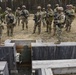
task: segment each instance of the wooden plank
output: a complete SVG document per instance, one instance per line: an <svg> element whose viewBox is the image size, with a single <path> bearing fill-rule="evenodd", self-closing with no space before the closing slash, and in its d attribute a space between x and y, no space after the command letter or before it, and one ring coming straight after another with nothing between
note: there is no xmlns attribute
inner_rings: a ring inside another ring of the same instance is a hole
<svg viewBox="0 0 76 75"><path fill-rule="evenodd" d="M51 69L52 68L48 68L44 69L41 69L42 73L42 75L53 75L53 73Z"/></svg>
<svg viewBox="0 0 76 75"><path fill-rule="evenodd" d="M44 46L76 46L76 42L62 42L59 44L54 44L54 42L48 43L50 42L46 43L31 43L31 45L32 47L41 46L39 47Z"/></svg>
<svg viewBox="0 0 76 75"><path fill-rule="evenodd" d="M31 43L35 43L37 41L35 40L29 40L19 39L15 39L10 41L12 42L10 43L14 43L13 42L17 45L31 45Z"/></svg>
<svg viewBox="0 0 76 75"><path fill-rule="evenodd" d="M53 75L53 73L51 69L45 69L46 75Z"/></svg>
<svg viewBox="0 0 76 75"><path fill-rule="evenodd" d="M52 70L54 74L75 74L76 72L76 68L72 67L70 68L57 68Z"/></svg>
<svg viewBox="0 0 76 75"><path fill-rule="evenodd" d="M51 75L48 70L49 69L45 69L45 71L46 75Z"/></svg>
<svg viewBox="0 0 76 75"><path fill-rule="evenodd" d="M34 69L47 68L53 68L51 69L58 68L65 68L76 67L76 59L70 59L68 60L48 60L36 61L32 61L32 68Z"/></svg>
<svg viewBox="0 0 76 75"><path fill-rule="evenodd" d="M41 69L42 75L46 75L45 70L46 69Z"/></svg>
<svg viewBox="0 0 76 75"><path fill-rule="evenodd" d="M56 69L58 68L55 69L47 68L45 69L41 69L42 75L47 75L60 74L72 74L76 73L76 68L62 68Z"/></svg>

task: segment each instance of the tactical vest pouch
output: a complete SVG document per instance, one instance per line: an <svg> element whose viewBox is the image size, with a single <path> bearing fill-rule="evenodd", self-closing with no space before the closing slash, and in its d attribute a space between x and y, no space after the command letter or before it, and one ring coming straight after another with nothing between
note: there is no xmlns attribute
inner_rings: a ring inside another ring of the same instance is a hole
<svg viewBox="0 0 76 75"><path fill-rule="evenodd" d="M14 21L14 17L13 16L9 16L8 14L9 22L9 23L13 23Z"/></svg>
<svg viewBox="0 0 76 75"><path fill-rule="evenodd" d="M23 11L22 12L21 16L24 16L26 19L28 16L28 14Z"/></svg>
<svg viewBox="0 0 76 75"><path fill-rule="evenodd" d="M59 28L63 28L64 26L64 24L57 24Z"/></svg>
<svg viewBox="0 0 76 75"><path fill-rule="evenodd" d="M53 20L53 16L50 16L49 19L51 22Z"/></svg>

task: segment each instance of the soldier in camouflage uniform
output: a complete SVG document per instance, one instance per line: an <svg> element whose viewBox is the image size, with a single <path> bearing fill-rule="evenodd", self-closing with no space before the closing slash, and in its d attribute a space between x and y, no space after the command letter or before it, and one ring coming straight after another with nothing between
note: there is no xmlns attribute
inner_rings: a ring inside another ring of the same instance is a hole
<svg viewBox="0 0 76 75"><path fill-rule="evenodd" d="M7 25L7 36L13 36L13 31L16 21L14 14L12 13L12 9L10 8L8 9L8 13L9 14L5 15L5 22Z"/></svg>
<svg viewBox="0 0 76 75"><path fill-rule="evenodd" d="M9 7L6 7L5 14L8 14Z"/></svg>
<svg viewBox="0 0 76 75"><path fill-rule="evenodd" d="M19 27L20 24L20 14L21 12L20 7L18 7L15 13L16 19L16 21Z"/></svg>
<svg viewBox="0 0 76 75"><path fill-rule="evenodd" d="M42 21L44 28L46 25L46 12L45 8L43 8L42 15Z"/></svg>
<svg viewBox="0 0 76 75"><path fill-rule="evenodd" d="M41 10L41 6L38 6L37 9L38 10L36 14L34 16L34 20L35 22L33 34L35 33L37 26L38 28L38 34L40 34L41 30L41 17L42 13Z"/></svg>
<svg viewBox="0 0 76 75"><path fill-rule="evenodd" d="M51 32L51 28L53 19L54 13L52 9L51 10L51 5L49 4L48 3L47 8L46 19L47 27L46 32L50 33Z"/></svg>
<svg viewBox="0 0 76 75"><path fill-rule="evenodd" d="M0 19L2 23L3 21L3 17L2 16L3 14L1 6L0 8Z"/></svg>
<svg viewBox="0 0 76 75"><path fill-rule="evenodd" d="M57 9L59 6L59 4L54 5L56 6L54 10L54 20L56 20L58 14ZM53 27L54 33L53 35L57 34L56 33L56 27L55 23L53 23Z"/></svg>
<svg viewBox="0 0 76 75"><path fill-rule="evenodd" d="M75 12L72 5L67 5L67 8L65 12L66 18L66 30L68 33L71 29L71 25L73 21L75 16Z"/></svg>
<svg viewBox="0 0 76 75"><path fill-rule="evenodd" d="M3 27L1 20L0 22L0 44L1 44L2 32L4 28L4 25Z"/></svg>
<svg viewBox="0 0 76 75"><path fill-rule="evenodd" d="M26 27L28 30L28 22L29 12L30 11L26 10L26 6L24 4L22 7L21 13L22 25L22 30L24 30L24 27L26 23Z"/></svg>
<svg viewBox="0 0 76 75"><path fill-rule="evenodd" d="M59 7L59 4L56 4L55 6L54 13L57 12L57 7Z"/></svg>
<svg viewBox="0 0 76 75"><path fill-rule="evenodd" d="M74 6L75 14L76 12L76 6Z"/></svg>
<svg viewBox="0 0 76 75"><path fill-rule="evenodd" d="M54 21L54 22L56 26L56 32L58 33L56 33L58 41L55 43L60 44L61 40L62 29L64 26L65 20L65 16L63 12L63 8L62 7L58 7L57 10L58 13L55 20Z"/></svg>

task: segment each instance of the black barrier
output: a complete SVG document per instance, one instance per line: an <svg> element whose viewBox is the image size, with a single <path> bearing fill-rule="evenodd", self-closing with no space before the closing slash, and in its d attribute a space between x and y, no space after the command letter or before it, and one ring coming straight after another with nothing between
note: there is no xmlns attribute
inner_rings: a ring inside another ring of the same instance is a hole
<svg viewBox="0 0 76 75"><path fill-rule="evenodd" d="M14 52L14 48L12 47L0 47L0 61L7 61L9 69L10 70L14 70L16 67L16 62Z"/></svg>
<svg viewBox="0 0 76 75"><path fill-rule="evenodd" d="M76 45L66 45L66 42L65 45L59 46L61 45L56 46L58 45L50 46L34 46L32 47L33 55L32 59L35 60L57 60L61 59L59 60L64 59L76 59Z"/></svg>

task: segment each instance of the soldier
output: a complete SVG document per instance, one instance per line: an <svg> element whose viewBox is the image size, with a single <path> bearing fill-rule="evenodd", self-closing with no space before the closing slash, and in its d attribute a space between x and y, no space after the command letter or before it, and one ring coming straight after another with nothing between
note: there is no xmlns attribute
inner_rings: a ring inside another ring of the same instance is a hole
<svg viewBox="0 0 76 75"><path fill-rule="evenodd" d="M16 21L19 27L20 24L20 14L21 12L20 7L18 7L15 13L16 19Z"/></svg>
<svg viewBox="0 0 76 75"><path fill-rule="evenodd" d="M8 13L9 14L5 15L5 21L7 22L5 22L7 25L7 36L13 36L13 31L16 21L14 14L12 13L12 9L10 8L8 9Z"/></svg>
<svg viewBox="0 0 76 75"><path fill-rule="evenodd" d="M54 21L54 22L56 26L57 37L58 41L55 43L60 44L61 40L61 37L62 29L64 26L65 20L65 16L63 12L63 7L58 7L57 10L58 13L55 20Z"/></svg>
<svg viewBox="0 0 76 75"><path fill-rule="evenodd" d="M0 43L1 45L2 33L2 32L4 28L4 25L3 27L1 20L0 23Z"/></svg>
<svg viewBox="0 0 76 75"><path fill-rule="evenodd" d="M26 27L28 30L28 21L29 13L27 9L26 11L26 6L24 4L22 7L21 13L22 25L22 30L24 30L24 27L26 23Z"/></svg>
<svg viewBox="0 0 76 75"><path fill-rule="evenodd" d="M2 12L2 8L0 6L0 19L2 23L3 21L3 16L2 18L3 13Z"/></svg>
<svg viewBox="0 0 76 75"><path fill-rule="evenodd" d="M34 20L35 22L33 34L35 33L37 26L38 28L38 34L40 34L41 30L41 14L42 16L41 11L41 6L38 6L37 8L37 12L34 16Z"/></svg>
<svg viewBox="0 0 76 75"><path fill-rule="evenodd" d="M59 7L59 4L56 4L55 6L54 13L57 12L57 7Z"/></svg>
<svg viewBox="0 0 76 75"><path fill-rule="evenodd" d="M51 31L51 26L53 19L54 13L52 9L51 10L51 5L49 4L47 5L47 9L46 18L47 28L46 32L50 33Z"/></svg>
<svg viewBox="0 0 76 75"><path fill-rule="evenodd" d="M74 6L75 14L76 12L76 6Z"/></svg>
<svg viewBox="0 0 76 75"><path fill-rule="evenodd" d="M42 19L43 25L45 28L46 24L46 12L44 7L42 13Z"/></svg>
<svg viewBox="0 0 76 75"><path fill-rule="evenodd" d="M58 14L57 9L59 6L59 4L54 5L57 7L54 9L54 20L56 20ZM56 33L56 27L55 23L53 23L53 27L54 33L53 35L57 34Z"/></svg>
<svg viewBox="0 0 76 75"><path fill-rule="evenodd" d="M71 29L71 25L73 21L75 16L75 12L73 8L73 5L67 5L67 8L65 12L66 18L66 30L68 33Z"/></svg>
<svg viewBox="0 0 76 75"><path fill-rule="evenodd" d="M5 14L8 14L9 7L6 7Z"/></svg>

